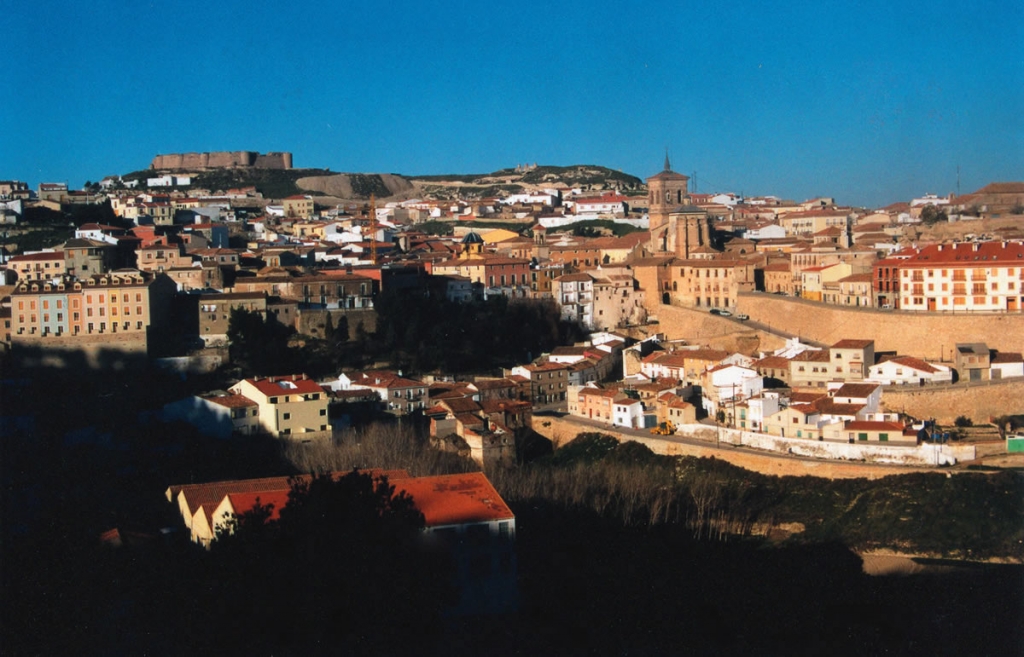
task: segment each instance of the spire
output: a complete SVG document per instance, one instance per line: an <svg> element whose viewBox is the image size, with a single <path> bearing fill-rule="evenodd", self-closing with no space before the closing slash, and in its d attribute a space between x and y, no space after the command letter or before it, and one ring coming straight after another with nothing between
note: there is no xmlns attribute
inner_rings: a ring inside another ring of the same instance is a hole
<svg viewBox="0 0 1024 657"><path fill-rule="evenodd" d="M666 146L666 150L664 166L664 171L670 171L671 169L668 151L667 147Z"/></svg>

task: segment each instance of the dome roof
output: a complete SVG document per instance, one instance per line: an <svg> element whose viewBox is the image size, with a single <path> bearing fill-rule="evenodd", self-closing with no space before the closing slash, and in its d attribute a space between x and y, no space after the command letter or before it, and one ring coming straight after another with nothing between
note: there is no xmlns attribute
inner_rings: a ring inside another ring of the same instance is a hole
<svg viewBox="0 0 1024 657"><path fill-rule="evenodd" d="M471 231L464 237L461 243L464 244L483 244L484 242L480 235L478 233Z"/></svg>

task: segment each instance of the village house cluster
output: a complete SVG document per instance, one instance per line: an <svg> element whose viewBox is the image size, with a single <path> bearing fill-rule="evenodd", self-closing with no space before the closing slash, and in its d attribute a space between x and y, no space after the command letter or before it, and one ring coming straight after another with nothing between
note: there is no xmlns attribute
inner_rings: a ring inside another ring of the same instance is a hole
<svg viewBox="0 0 1024 657"><path fill-rule="evenodd" d="M924 361L915 354L877 354L871 341L848 339L821 350L797 343L758 356L726 353L700 346L654 347L635 363L633 341L613 331L645 324L664 305L735 315L739 294L756 291L797 296L816 303L917 312L1024 313L1024 240L1014 224L966 241L907 245L907 230L940 211L961 223L1024 207L1024 183L996 183L964 197L927 196L873 211L838 206L830 197L793 202L769 196L745 198L732 194L697 194L666 159L663 170L647 179L645 196L629 196L621 189L587 190L555 182L535 190L486 199L376 201L325 206L308 194L266 200L256 188L197 190L188 171L176 171L127 185L112 177L80 193L48 182L33 190L20 181L0 181L3 223L16 232L26 207L62 208L105 201L124 225L83 224L59 247L3 255L4 297L0 307L6 348L36 357L71 350L195 356L226 345L230 313L240 308L308 335L323 335L344 316L350 332L371 319L376 294L391 290L415 291L456 302L499 296L515 299L551 299L563 317L595 333L588 343L560 349L504 371L503 377L454 383L441 374L426 381L387 371L339 372L335 380L314 382L300 373L240 381L230 389L183 400L166 409L168 416L190 420L212 435L260 432L307 439L332 430L330 404L371 401L388 412L429 416L436 444L486 463L514 458L518 434L530 426L533 407L564 404L570 413L634 429L690 423L707 416L734 427L817 440L907 440L890 426L900 419L879 411L880 386L923 385L1024 375L1019 354L973 344L957 345L954 365ZM602 219L642 229L620 236L578 236L562 228ZM444 237L422 231L425 222L450 224L452 236ZM502 221L506 228L466 226L476 220Z"/></svg>

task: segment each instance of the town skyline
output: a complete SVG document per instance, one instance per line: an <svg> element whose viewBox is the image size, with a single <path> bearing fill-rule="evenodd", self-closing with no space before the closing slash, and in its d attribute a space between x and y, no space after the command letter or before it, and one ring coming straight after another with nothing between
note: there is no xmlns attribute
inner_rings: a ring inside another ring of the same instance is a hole
<svg viewBox="0 0 1024 657"><path fill-rule="evenodd" d="M601 165L643 178L658 172L667 147L676 171L697 177L698 190L802 199L825 195L857 207L877 207L931 193L962 192L1022 178L1024 72L1007 54L1021 41L1022 10L1018 3L992 2L984 10L948 3L824 8L792 1L770 9L746 2L729 8L646 6L625 16L599 4L553 16L542 6L526 2L504 15L484 7L391 5L312 6L305 12L274 6L259 12L232 2L217 7L157 6L126 14L112 5L60 6L61 22L48 20L55 7L19 2L12 9L12 83L27 92L0 110L0 122L22 129L4 131L0 141L5 176L31 183L66 181L70 187L143 168L158 153L246 149L295 152L295 165L361 173L393 172L408 175L489 172L521 163ZM148 34L180 35L165 39L139 39Z"/></svg>

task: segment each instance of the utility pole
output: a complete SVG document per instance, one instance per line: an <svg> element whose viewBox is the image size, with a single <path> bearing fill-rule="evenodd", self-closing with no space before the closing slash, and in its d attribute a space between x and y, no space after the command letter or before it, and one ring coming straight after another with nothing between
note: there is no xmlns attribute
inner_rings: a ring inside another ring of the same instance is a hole
<svg viewBox="0 0 1024 657"><path fill-rule="evenodd" d="M371 194L370 203L370 222L369 226L370 236L370 245L371 263L376 266L377 262L376 232L377 228L376 211L375 194Z"/></svg>

